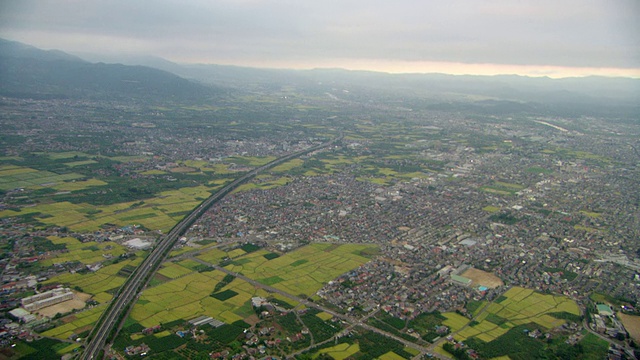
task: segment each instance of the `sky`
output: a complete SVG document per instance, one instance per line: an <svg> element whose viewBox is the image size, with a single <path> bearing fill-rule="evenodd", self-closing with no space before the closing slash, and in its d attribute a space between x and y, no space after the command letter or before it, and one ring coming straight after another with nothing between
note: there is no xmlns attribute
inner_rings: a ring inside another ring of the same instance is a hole
<svg viewBox="0 0 640 360"><path fill-rule="evenodd" d="M0 0L0 37L26 43L43 49L57 49L73 53L79 52L158 56L175 62L222 64L268 68L339 68L381 71L396 73L435 72L458 74L513 74L556 77L594 75L640 77L640 0L295 0Z"/></svg>

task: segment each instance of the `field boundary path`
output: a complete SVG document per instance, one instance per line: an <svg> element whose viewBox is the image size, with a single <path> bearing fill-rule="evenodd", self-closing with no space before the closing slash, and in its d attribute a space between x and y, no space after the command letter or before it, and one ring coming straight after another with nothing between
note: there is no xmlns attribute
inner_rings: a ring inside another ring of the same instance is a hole
<svg viewBox="0 0 640 360"><path fill-rule="evenodd" d="M341 140L345 136L341 135L327 142L299 151L286 155L264 165L252 170L225 186L203 202L171 229L158 243L149 254L130 276L114 297L108 308L102 315L88 338L81 359L85 360L98 359L108 340L115 338L126 315L138 293L144 289L151 276L166 258L177 241L195 221L199 218L214 204L221 200L238 187L250 180L259 173L272 168L278 165L311 152L329 147Z"/></svg>

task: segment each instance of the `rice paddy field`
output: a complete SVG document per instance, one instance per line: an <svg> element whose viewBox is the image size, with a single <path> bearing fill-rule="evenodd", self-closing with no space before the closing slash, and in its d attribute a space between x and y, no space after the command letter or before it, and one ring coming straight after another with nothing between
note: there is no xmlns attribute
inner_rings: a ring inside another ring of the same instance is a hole
<svg viewBox="0 0 640 360"><path fill-rule="evenodd" d="M294 306L299 305L290 299L277 294L270 294L265 291L237 278L218 290L215 295L225 294L222 296L211 296L216 286L226 275L219 271L210 271L198 272L193 270L200 264L193 260L188 259L173 263L165 263L159 272L164 281L158 281L156 285L144 291L132 311L130 317L143 326L147 327L182 319L187 320L203 314L228 323L244 319L254 314L251 304L251 298L257 296L266 297L270 296ZM240 249L235 249L232 263L226 266L229 270L241 273L266 285L270 285L294 295L308 296L313 294L327 282L347 271L351 270L368 261L366 257L359 254L373 247L368 245L347 245L315 244L300 248L292 252L270 260L265 257L268 252L264 250L247 253ZM229 253L215 248L198 255L198 258L216 264ZM324 320L329 319L332 315L320 312L319 317Z"/></svg>
<svg viewBox="0 0 640 360"><path fill-rule="evenodd" d="M26 188L35 190L72 180L84 178L85 176L80 174L72 173L63 174L59 175L52 172L33 169L33 168L24 167L13 165L2 165L0 168L0 190L10 190L18 188Z"/></svg>
<svg viewBox="0 0 640 360"><path fill-rule="evenodd" d="M404 360L405 358L391 351L389 352L388 352L379 357L380 360Z"/></svg>
<svg viewBox="0 0 640 360"><path fill-rule="evenodd" d="M349 244L340 245L326 244L312 244L268 261L264 256L267 252L263 250L248 254L238 261L234 261L225 268L240 273L250 278L295 295L310 296L319 290L323 285L341 274L366 263L369 259L359 254L368 249L374 248L374 246Z"/></svg>
<svg viewBox="0 0 640 360"><path fill-rule="evenodd" d="M188 213L212 194L210 193L220 186L202 186L190 187L158 193L156 197L142 201L134 201L103 206L97 206L85 203L76 204L68 202L44 203L29 207L22 208L21 211L7 210L0 211L0 218L5 217L33 214L38 221L48 225L65 226L74 231L81 232L91 232L99 229L102 225L111 224L119 226L134 225L141 225L150 230L159 230L167 232ZM62 183L62 187L70 187L80 183ZM99 181L94 179L84 182L97 185Z"/></svg>
<svg viewBox="0 0 640 360"><path fill-rule="evenodd" d="M469 338L474 337L488 343L504 334L513 327L530 323L535 323L545 328L550 329L564 324L566 320L558 319L550 315L550 313L565 312L576 315L580 315L579 306L572 300L563 296L541 294L529 289L513 287L491 304L476 318L477 324L473 326L467 326L455 335L456 340L463 341ZM464 321L468 322L468 319L454 313L444 313L447 318L444 324L451 327L452 331L456 331L464 326Z"/></svg>
<svg viewBox="0 0 640 360"><path fill-rule="evenodd" d="M105 267L95 272L82 274L76 273L73 274L69 273L57 276L47 281L46 283L58 283L67 284L72 287L77 287L81 288L83 292L95 295L108 292L121 286L126 279L126 277L111 273L115 270L126 266L127 264L132 265L133 261L126 261ZM105 296L101 295L104 300Z"/></svg>
<svg viewBox="0 0 640 360"><path fill-rule="evenodd" d="M217 178L209 183L198 186L191 186L155 193L152 198L141 201L124 202L107 205L99 205L82 202L70 202L65 199L79 191L91 191L95 188L101 191L111 190L109 182L87 175L86 166L94 166L101 160L126 163L146 161L150 158L143 156L130 156L108 157L72 151L55 153L33 153L34 158L7 157L0 160L0 191L8 191L16 189L24 189L24 197L28 206L21 205L0 211L0 218L19 216L31 218L44 225L65 226L75 232L92 232L107 224L119 226L134 225L141 225L150 230L168 231L189 212L230 179ZM229 169L229 165L204 161L186 160L180 164L180 168L185 170L187 175L209 173L217 175L232 174L238 172ZM244 164L256 165L271 160L271 158L251 158L233 159ZM154 169L139 172L144 175L162 175L170 172ZM49 159L51 164L39 165ZM283 181L279 178L273 185ZM19 163L32 164L26 167ZM22 198L17 194L16 199Z"/></svg>
<svg viewBox="0 0 640 360"><path fill-rule="evenodd" d="M325 348L320 351L319 354L325 354L330 355L334 359L338 360L342 360L347 358L359 352L360 349L358 344L341 343L335 346L329 348Z"/></svg>
<svg viewBox="0 0 640 360"><path fill-rule="evenodd" d="M73 334L79 334L91 329L98 320L103 311L106 309L106 305L100 305L62 318L63 325L56 327L41 334L44 336L52 337L60 339L68 339Z"/></svg>
<svg viewBox="0 0 640 360"><path fill-rule="evenodd" d="M120 261L103 267L94 272L80 273L65 273L52 278L45 282L51 284L63 284L68 287L79 288L84 292L93 295L93 300L104 303L110 300L111 296L108 292L121 286L126 279L127 274L120 273L124 267L134 267L139 265L143 258L139 256L134 258ZM61 237L51 236L47 238L55 244L64 244L68 252L59 253L39 262L44 266L49 266L55 264L61 264L70 261L78 261L84 264L91 264L104 261L106 257L115 258L126 252L125 248L114 242L88 242L84 243L72 237Z"/></svg>
<svg viewBox="0 0 640 360"><path fill-rule="evenodd" d="M132 319L147 327L182 319L186 320L202 315L206 315L227 323L231 323L246 318L254 313L251 306L251 298L255 296L268 296L267 292L256 288L246 282L236 279L222 289L221 291L230 290L237 294L223 301L210 296L214 289L216 284L224 278L225 274L219 271L201 272L193 272L178 279L168 281L144 291L135 305L130 315Z"/></svg>
<svg viewBox="0 0 640 360"><path fill-rule="evenodd" d="M61 253L57 254L53 257L40 261L41 266L50 266L57 263L59 264L67 262L78 261L84 264L91 264L104 261L106 257L116 257L128 252L124 247L114 242L81 242L77 239L72 237L64 237L50 236L46 238L55 244L64 244L68 252Z"/></svg>

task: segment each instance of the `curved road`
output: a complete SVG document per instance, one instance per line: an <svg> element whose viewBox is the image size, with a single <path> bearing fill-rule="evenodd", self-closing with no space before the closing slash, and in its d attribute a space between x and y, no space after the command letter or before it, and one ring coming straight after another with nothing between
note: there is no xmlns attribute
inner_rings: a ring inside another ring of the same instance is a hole
<svg viewBox="0 0 640 360"><path fill-rule="evenodd" d="M115 296L108 309L104 312L89 338L89 341L81 357L84 360L97 359L98 355L105 345L110 333L116 333L124 315L135 297L143 288L148 281L149 277L162 262L181 235L201 216L213 205L239 186L252 178L259 173L292 159L314 151L328 147L343 139L342 135L330 141L284 156L251 171L227 185L206 200L176 225L172 229L165 237L160 240L156 246L136 270L132 273L127 281Z"/></svg>

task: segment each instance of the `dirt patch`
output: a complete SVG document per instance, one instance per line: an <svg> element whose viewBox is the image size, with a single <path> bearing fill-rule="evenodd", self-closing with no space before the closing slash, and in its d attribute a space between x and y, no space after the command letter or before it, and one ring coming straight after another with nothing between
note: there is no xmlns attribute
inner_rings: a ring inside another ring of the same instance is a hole
<svg viewBox="0 0 640 360"><path fill-rule="evenodd" d="M254 314L244 319L243 321L250 325L255 325L260 322L260 320L258 316Z"/></svg>
<svg viewBox="0 0 640 360"><path fill-rule="evenodd" d="M64 323L64 324L72 322L76 320L78 318L74 315L68 315L70 316L66 316L60 320Z"/></svg>
<svg viewBox="0 0 640 360"><path fill-rule="evenodd" d="M479 285L484 286L488 288L495 288L504 285L501 279L491 273L486 272L478 269L470 268L460 275L467 278L472 280L474 285Z"/></svg>
<svg viewBox="0 0 640 360"><path fill-rule="evenodd" d="M640 341L640 316L629 315L619 312L617 315L622 322L625 328L629 333L630 337L638 344Z"/></svg>
<svg viewBox="0 0 640 360"><path fill-rule="evenodd" d="M168 277L158 273L157 272L154 276L154 280L159 281L157 282L163 283L171 280L172 279Z"/></svg>
<svg viewBox="0 0 640 360"><path fill-rule="evenodd" d="M184 167L175 167L170 169L171 172L178 173L187 173L196 171L196 169L195 168L183 166Z"/></svg>
<svg viewBox="0 0 640 360"><path fill-rule="evenodd" d="M82 334L84 332L89 331L93 329L94 324L90 324L83 327L78 328L74 330L74 333L78 334Z"/></svg>
<svg viewBox="0 0 640 360"><path fill-rule="evenodd" d="M74 310L84 309L85 305L85 301L89 299L91 296L90 294L80 293L74 293L74 298L51 306L40 309L36 312L41 315L52 318L58 313L63 314L68 313Z"/></svg>

